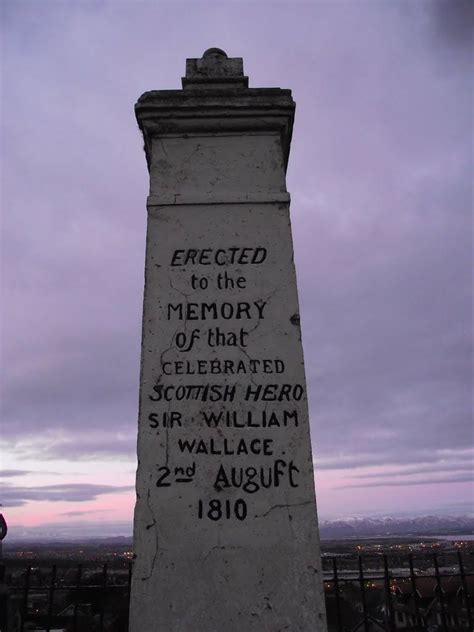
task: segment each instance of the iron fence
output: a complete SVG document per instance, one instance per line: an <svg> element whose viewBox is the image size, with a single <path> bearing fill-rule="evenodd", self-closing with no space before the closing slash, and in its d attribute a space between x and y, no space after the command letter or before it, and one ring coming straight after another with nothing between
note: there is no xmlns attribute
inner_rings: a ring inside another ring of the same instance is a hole
<svg viewBox="0 0 474 632"><path fill-rule="evenodd" d="M377 569L364 569L364 558L358 555L354 570L348 572L347 566L341 571L336 558L327 561L324 581L329 632L394 632L400 630L407 632L473 632L474 592L474 573L466 572L462 554L458 552L456 556L456 566L441 570L437 554L423 558L423 570L415 569L414 557L408 554L403 565L399 563L396 569L390 567L388 555L380 555Z"/></svg>
<svg viewBox="0 0 474 632"><path fill-rule="evenodd" d="M407 632L470 632L474 630L473 621L474 573L466 570L463 556L458 551L455 567L441 568L437 554L423 558L422 569L410 554L401 564L399 556L394 569L393 559L383 555L369 558L361 556L324 557L323 562L323 573L328 619L328 632L394 632L400 630ZM47 632L62 630L69 632L126 632L128 627L128 609L133 563L125 561L100 565L92 563L73 565L63 562L47 566L40 562L25 566L16 560L6 560L0 567L0 632L25 632L32 630Z"/></svg>

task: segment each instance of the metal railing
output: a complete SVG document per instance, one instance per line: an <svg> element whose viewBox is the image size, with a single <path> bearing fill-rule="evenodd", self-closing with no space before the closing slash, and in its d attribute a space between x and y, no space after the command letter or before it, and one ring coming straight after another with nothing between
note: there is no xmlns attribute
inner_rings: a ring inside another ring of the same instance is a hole
<svg viewBox="0 0 474 632"><path fill-rule="evenodd" d="M474 574L465 570L463 555L459 551L456 555L456 568L451 567L441 571L437 554L422 558L424 570L415 570L413 555L406 556L404 568L391 569L387 555L378 556L378 569L364 570L364 558L358 555L355 569L340 568L335 557L326 561L324 577L329 632L349 632L353 631L368 632L378 631L393 632L400 630L415 632L473 632L474 610Z"/></svg>
<svg viewBox="0 0 474 632"><path fill-rule="evenodd" d="M392 567L388 555L369 556L324 557L323 570L329 632L394 632L400 630L407 632L442 632L473 631L474 573L466 571L463 557L459 551L456 556L456 566L442 569L437 555L422 557L422 569L415 569L414 556L396 557L397 568ZM125 560L108 564L91 563L74 565L63 562L47 566L41 562L25 565L13 559L0 564L0 632L25 632L33 629L47 631L61 629L70 632L126 632L132 571L132 563Z"/></svg>

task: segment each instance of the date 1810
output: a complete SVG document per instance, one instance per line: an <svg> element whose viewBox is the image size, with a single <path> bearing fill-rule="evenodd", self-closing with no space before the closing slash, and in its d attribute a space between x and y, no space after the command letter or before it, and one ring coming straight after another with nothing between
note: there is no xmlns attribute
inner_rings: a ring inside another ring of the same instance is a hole
<svg viewBox="0 0 474 632"><path fill-rule="evenodd" d="M247 505L244 499L238 499L233 502L229 500L222 501L219 499L212 499L208 501L198 500L198 518L200 519L207 518L213 521L218 521L222 519L230 519L235 518L241 521L245 520L247 516Z"/></svg>

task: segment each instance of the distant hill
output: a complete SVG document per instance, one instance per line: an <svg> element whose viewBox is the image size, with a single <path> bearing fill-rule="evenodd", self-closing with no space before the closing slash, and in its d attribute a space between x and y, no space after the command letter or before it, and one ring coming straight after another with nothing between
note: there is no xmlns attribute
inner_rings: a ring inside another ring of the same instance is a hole
<svg viewBox="0 0 474 632"><path fill-rule="evenodd" d="M376 518L350 518L342 520L324 521L320 522L320 533L322 539L341 539L354 537L375 536L446 535L474 535L474 517L470 516L423 516L414 518L396 518L392 517Z"/></svg>
<svg viewBox="0 0 474 632"><path fill-rule="evenodd" d="M320 527L321 538L326 540L333 539L342 539L362 537L393 536L411 536L474 535L474 516L443 516L429 515L415 518L385 517L369 518L350 518L335 520L320 520ZM95 544L99 546L131 546L131 525L127 524L119 526L124 533L119 535L115 526L87 524L67 528L63 526L21 527L11 527L3 547L16 543L49 543L53 546L58 545L83 543L91 546Z"/></svg>

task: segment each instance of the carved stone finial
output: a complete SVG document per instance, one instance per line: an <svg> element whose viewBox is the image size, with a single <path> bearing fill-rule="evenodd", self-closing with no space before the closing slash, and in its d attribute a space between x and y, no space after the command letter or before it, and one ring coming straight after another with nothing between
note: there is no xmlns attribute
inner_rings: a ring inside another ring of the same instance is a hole
<svg viewBox="0 0 474 632"><path fill-rule="evenodd" d="M243 69L243 62L242 58L229 58L226 52L222 49L213 47L206 50L203 54L202 58L192 58L186 60L186 75L182 80L183 89L199 89L232 88L248 88L248 78L244 76Z"/></svg>
<svg viewBox="0 0 474 632"><path fill-rule="evenodd" d="M225 51L219 48L210 48L208 49L204 52L202 57L203 59L212 56L222 56L226 58L228 58L228 56Z"/></svg>

